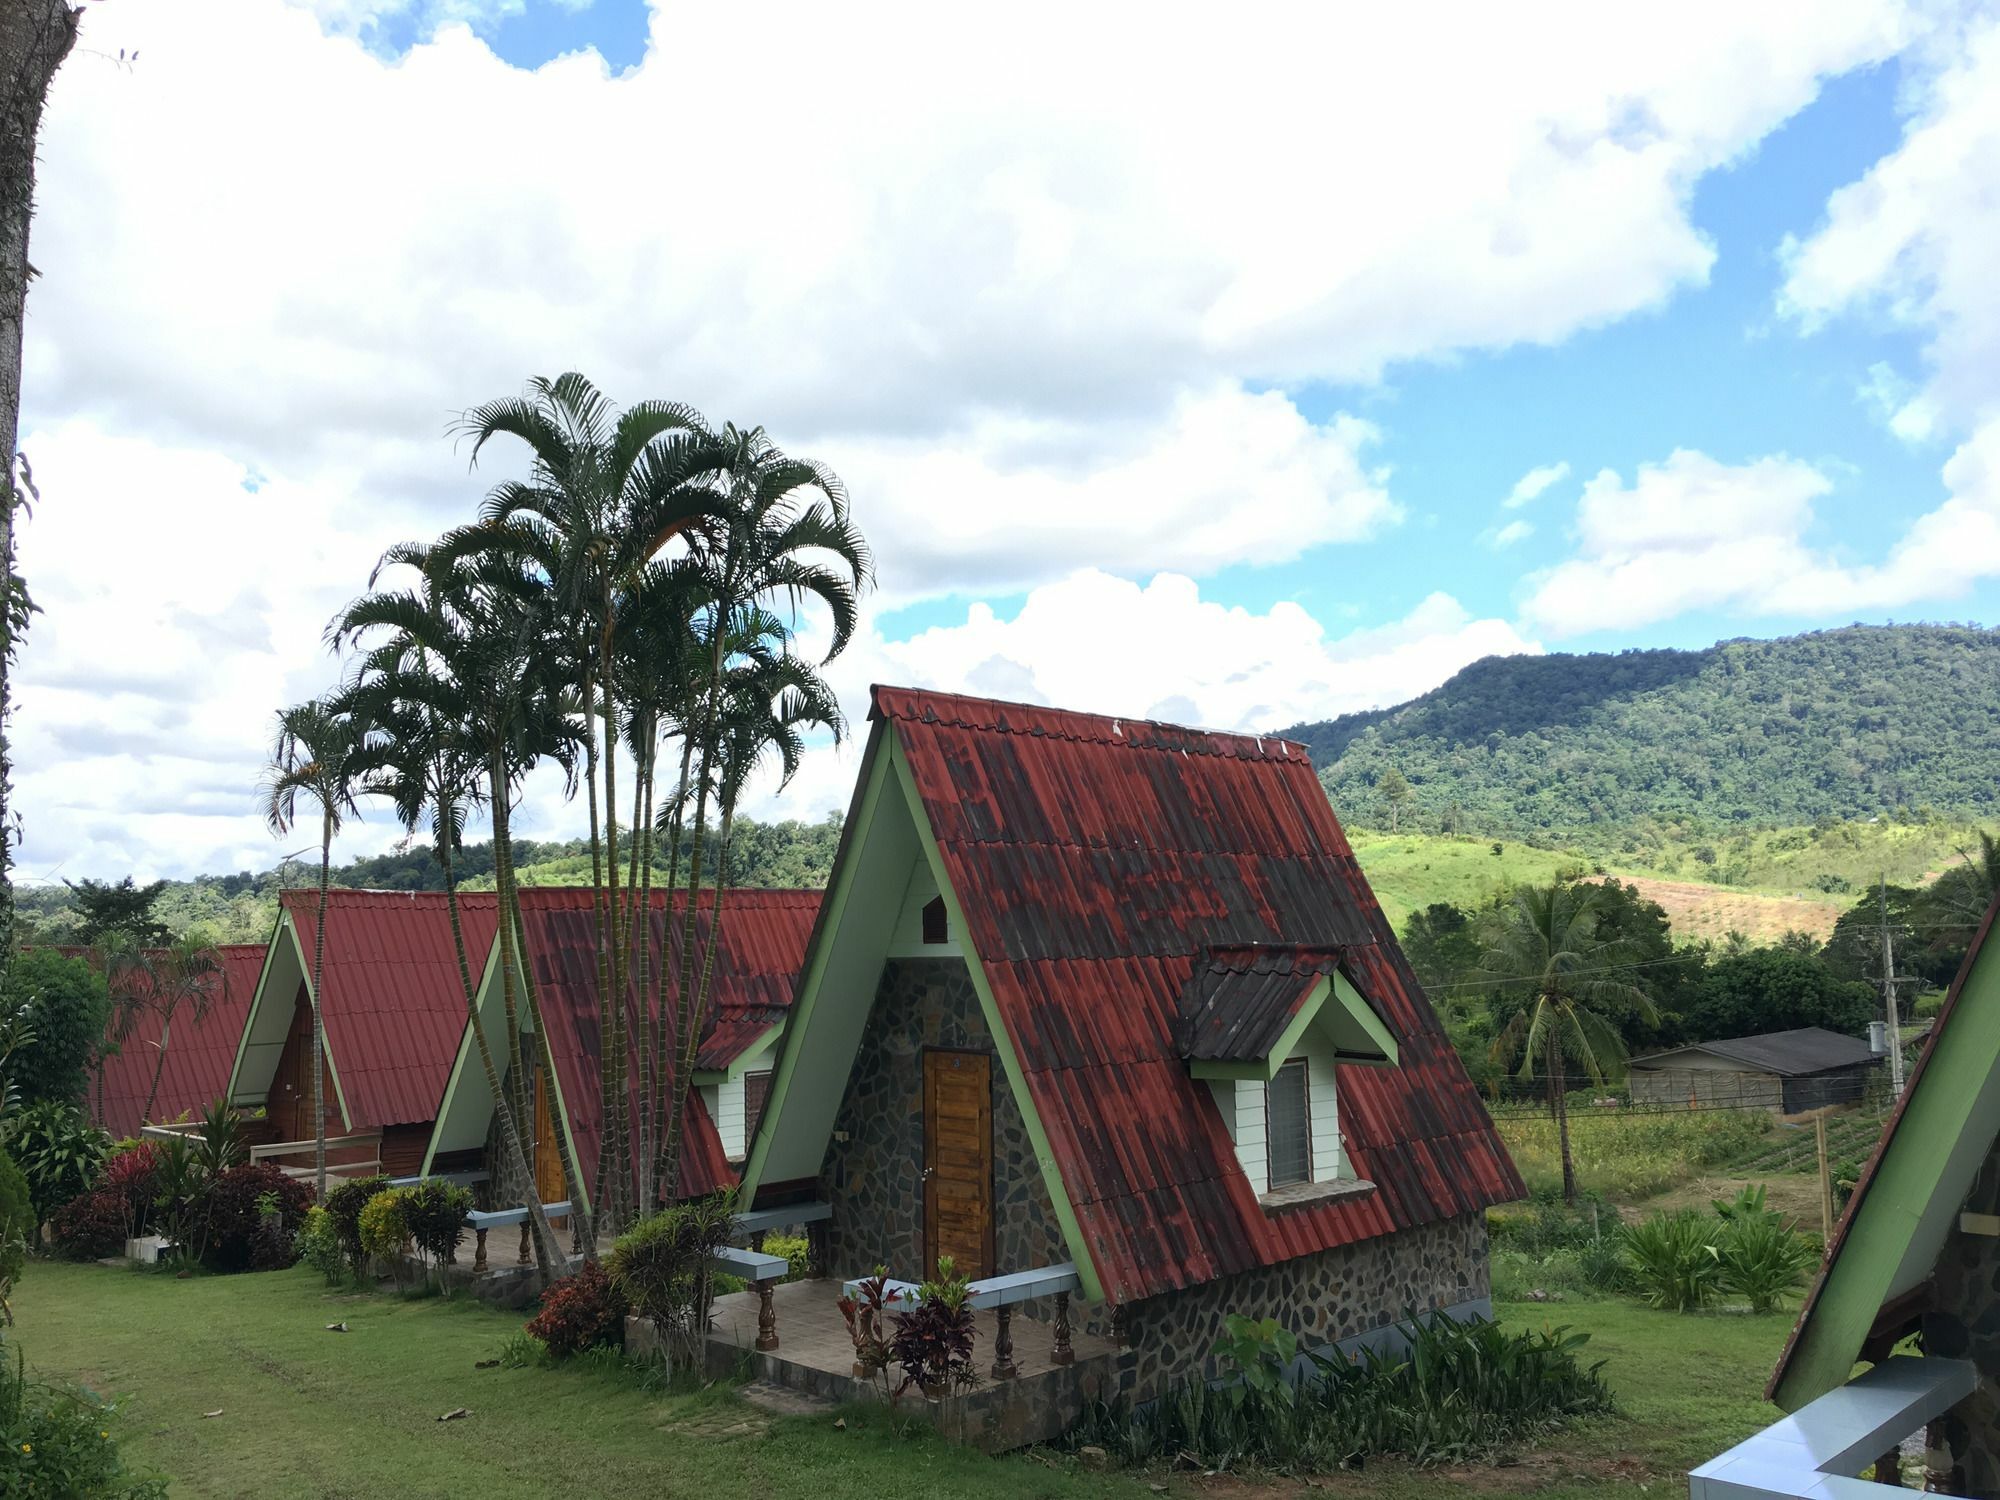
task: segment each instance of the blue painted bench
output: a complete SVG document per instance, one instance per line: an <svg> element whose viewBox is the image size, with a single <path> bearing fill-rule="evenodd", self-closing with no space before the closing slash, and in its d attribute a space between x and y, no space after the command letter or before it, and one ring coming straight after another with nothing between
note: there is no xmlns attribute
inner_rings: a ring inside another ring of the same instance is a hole
<svg viewBox="0 0 2000 1500"><path fill-rule="evenodd" d="M528 1207L524 1206L501 1210L468 1212L465 1223L474 1229L476 1238L474 1274L484 1274L487 1270L487 1234L494 1229L518 1225L520 1229L520 1247L517 1264L523 1265L532 1264L530 1218ZM544 1216L550 1219L568 1217L571 1206L569 1200L542 1205Z"/></svg>

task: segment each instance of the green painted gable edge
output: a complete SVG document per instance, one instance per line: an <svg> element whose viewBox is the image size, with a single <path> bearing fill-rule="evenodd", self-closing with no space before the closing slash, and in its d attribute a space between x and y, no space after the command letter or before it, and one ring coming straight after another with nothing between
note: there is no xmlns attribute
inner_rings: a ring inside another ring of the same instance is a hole
<svg viewBox="0 0 2000 1500"><path fill-rule="evenodd" d="M1952 1195L1948 1173L1961 1138L1974 1129L1989 1143L1998 1125L1991 1097L1982 1112L1981 1096L2000 1068L2000 952L1984 954L2000 903L1988 912L1942 1009L1934 1032L1840 1222L1825 1268L1808 1297L1766 1394L1784 1409L1793 1410L1844 1383L1859 1360L1898 1271L1924 1223L1942 1212L1954 1221L1969 1180Z"/></svg>
<svg viewBox="0 0 2000 1500"><path fill-rule="evenodd" d="M1101 1283L1020 1062L1018 1052L995 999L960 900L953 886L900 739L893 731L892 721L885 721L890 727L889 739L895 771L941 896L945 901L951 931L961 934L968 972L1008 1080L1022 1115L1050 1200L1069 1247L1086 1301L1104 1301Z"/></svg>
<svg viewBox="0 0 2000 1500"><path fill-rule="evenodd" d="M769 1138L780 1116L797 1069L801 1040L810 1029L810 1020L817 1003L828 957L830 935L837 932L854 882L853 852L872 820L889 764L879 751L885 729L878 724L867 740L855 792L836 852L831 882L808 941L806 962L788 1019L766 1102L739 1183L739 1202L752 1207L768 1154Z"/></svg>
<svg viewBox="0 0 2000 1500"><path fill-rule="evenodd" d="M456 1094L475 1050L473 1031L474 1020L469 1016L465 1026L433 1125L433 1130L420 1167L420 1176L431 1175L441 1136L449 1121ZM496 931L474 992L474 1010L483 1016L489 980L497 960L499 935Z"/></svg>
<svg viewBox="0 0 2000 1500"><path fill-rule="evenodd" d="M1337 1062L1368 1066L1397 1066L1400 1057L1394 1036L1343 974L1321 977L1265 1057L1254 1059L1189 1061L1189 1076L1206 1080L1241 1080L1270 1082L1318 1018L1330 996L1337 1001L1338 1010L1354 1021L1378 1050L1378 1056L1336 1049Z"/></svg>
<svg viewBox="0 0 2000 1500"><path fill-rule="evenodd" d="M275 950L279 941L287 937L298 960L303 983L316 1012L318 1007L311 966L305 954L291 913L281 909L278 927L267 949L264 967L240 1036L236 1060L233 1064L225 1101L233 1104L238 1075L254 1019L263 1000ZM346 1101L330 1033L326 1032L324 1016L321 1012L318 1023L323 1034L322 1050L324 1062L333 1079L336 1100L345 1131L354 1131L353 1118ZM269 1092L267 1087L265 1108L268 1117Z"/></svg>
<svg viewBox="0 0 2000 1500"><path fill-rule="evenodd" d="M281 906L266 945L266 952L239 1037L238 1045L223 1097L225 1105L233 1106L237 1083L253 1021L268 981L274 950L286 923L286 916Z"/></svg>

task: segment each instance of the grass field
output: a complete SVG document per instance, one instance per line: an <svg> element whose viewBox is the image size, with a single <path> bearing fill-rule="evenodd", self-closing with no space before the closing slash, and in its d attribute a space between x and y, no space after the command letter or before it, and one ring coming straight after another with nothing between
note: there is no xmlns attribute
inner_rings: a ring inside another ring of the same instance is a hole
<svg viewBox="0 0 2000 1500"><path fill-rule="evenodd" d="M100 1267L32 1264L17 1292L15 1340L38 1376L80 1381L126 1402L117 1429L131 1459L171 1475L176 1496L561 1496L640 1493L720 1499L848 1496L1114 1496L1297 1493L1297 1479L1219 1481L1166 1473L1090 1473L1066 1456L1039 1451L992 1460L898 1431L881 1413L847 1412L842 1430L827 1416L768 1420L722 1388L687 1394L650 1393L628 1379L565 1370L474 1368L494 1355L519 1319L472 1304L327 1293L308 1271L180 1281ZM1576 1500L1677 1482L1680 1473L1772 1419L1758 1397L1787 1325L1785 1317L1673 1317L1621 1302L1501 1306L1504 1323L1563 1323L1589 1331L1623 1408L1505 1464L1422 1470L1385 1462L1320 1481L1326 1488L1389 1500L1439 1496L1447 1484ZM446 1424L436 1417L463 1405L472 1415Z"/></svg>
<svg viewBox="0 0 2000 1500"><path fill-rule="evenodd" d="M1692 1177L1743 1160L1767 1147L1776 1128L1773 1116L1755 1111L1646 1112L1578 1109L1570 1117L1571 1153L1579 1185L1621 1203L1652 1196ZM1561 1187L1561 1165L1555 1123L1544 1113L1523 1110L1502 1112L1495 1125L1530 1189Z"/></svg>

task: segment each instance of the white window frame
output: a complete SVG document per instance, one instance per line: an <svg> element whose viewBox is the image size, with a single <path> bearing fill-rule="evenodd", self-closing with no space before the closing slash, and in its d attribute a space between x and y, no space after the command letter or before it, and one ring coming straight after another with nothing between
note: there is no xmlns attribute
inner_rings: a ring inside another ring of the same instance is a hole
<svg viewBox="0 0 2000 1500"><path fill-rule="evenodd" d="M1284 1061L1304 1060L1307 1071L1307 1099L1311 1133L1312 1184L1333 1183L1352 1174L1345 1161L1339 1128L1337 1072L1333 1046L1313 1028L1308 1033ZM1210 1080L1209 1085L1230 1134L1239 1164L1259 1197L1270 1192L1268 1125L1266 1085L1262 1079Z"/></svg>

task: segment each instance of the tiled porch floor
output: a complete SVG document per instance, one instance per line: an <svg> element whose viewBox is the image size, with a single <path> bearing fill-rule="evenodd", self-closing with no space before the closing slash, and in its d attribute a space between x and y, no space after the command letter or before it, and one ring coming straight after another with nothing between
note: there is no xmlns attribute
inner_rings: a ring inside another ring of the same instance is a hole
<svg viewBox="0 0 2000 1500"><path fill-rule="evenodd" d="M779 1285L773 1292L778 1342L777 1358L835 1375L850 1376L854 1355L846 1325L836 1305L843 1283L834 1279L808 1279ZM1021 1380L1056 1370L1050 1358L1053 1342L1051 1324L1015 1308L1011 1321L1011 1335ZM754 1290L717 1297L713 1309L711 1337L744 1350L753 1350L757 1332L758 1304ZM973 1356L983 1384L994 1383L990 1371L994 1356L995 1318L991 1311L975 1312L977 1331ZM1116 1353L1114 1345L1082 1331L1079 1311L1073 1310L1072 1346L1077 1364Z"/></svg>

